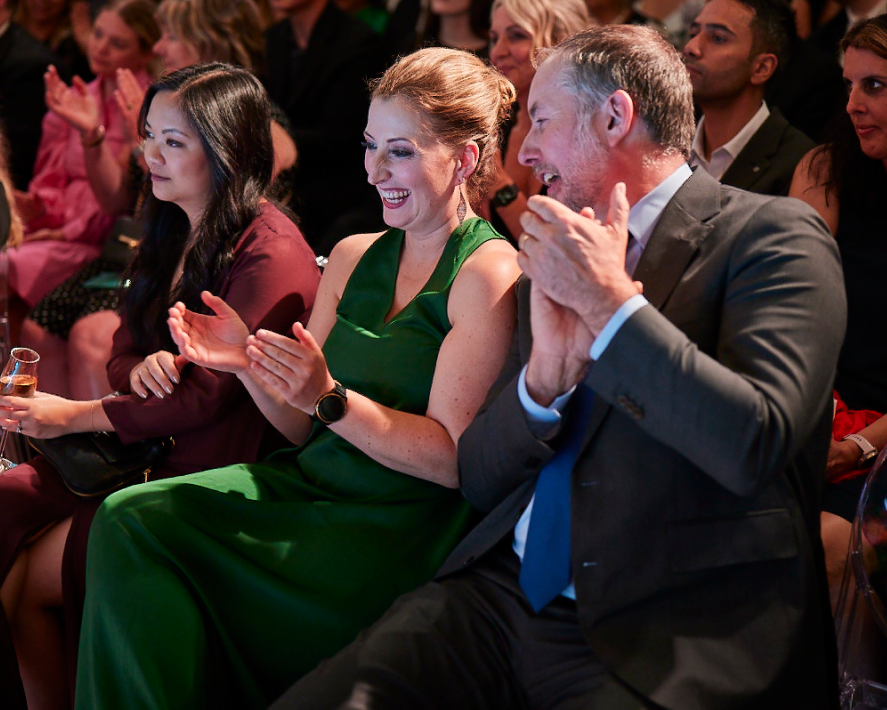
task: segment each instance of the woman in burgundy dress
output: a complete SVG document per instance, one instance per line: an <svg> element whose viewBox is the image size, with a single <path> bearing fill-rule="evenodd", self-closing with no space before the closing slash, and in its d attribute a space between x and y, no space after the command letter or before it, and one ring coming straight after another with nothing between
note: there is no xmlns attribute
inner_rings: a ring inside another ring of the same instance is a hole
<svg viewBox="0 0 887 710"><path fill-rule="evenodd" d="M39 393L32 399L2 397L0 405L8 410L2 423L38 439L85 431L116 431L124 442L171 434L177 442L165 463L152 476L168 477L238 462L253 461L280 442L265 440L271 429L235 376L186 364L176 356L166 323L168 306L181 300L200 310L200 292L221 290L251 328L283 329L297 319L307 320L319 278L313 254L294 224L264 197L270 185L273 159L268 101L262 85L248 71L221 64L205 64L177 71L157 81L148 91L141 112L151 187L145 206L145 234L128 277L130 285L121 297L123 324L116 334L109 375L112 386L125 394L100 400L76 401ZM0 476L0 567L5 578L0 593L5 613L0 620L0 707L24 707L25 695L31 707L68 707L70 700L65 664L72 682L82 606L86 540L98 499L82 499L69 492L53 469L40 457ZM179 383L171 394L160 384L168 378ZM64 606L63 626L57 611Z"/></svg>

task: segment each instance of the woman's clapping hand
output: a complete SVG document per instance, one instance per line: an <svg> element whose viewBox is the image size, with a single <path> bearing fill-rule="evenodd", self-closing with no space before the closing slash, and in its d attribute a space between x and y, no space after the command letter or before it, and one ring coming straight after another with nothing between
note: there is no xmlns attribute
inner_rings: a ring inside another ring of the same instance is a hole
<svg viewBox="0 0 887 710"><path fill-rule="evenodd" d="M313 414L315 403L319 396L333 388L334 380L330 374L320 347L310 332L297 322L293 326L294 339L265 330L259 330L255 335L248 338L246 353L251 362L250 369L253 374L279 393L288 404L308 414Z"/></svg>
<svg viewBox="0 0 887 710"><path fill-rule="evenodd" d="M70 87L60 78L55 67L50 65L44 76L45 84L45 97L47 108L58 115L83 134L95 131L101 123L100 107L93 96L89 92L86 83L79 77L75 75Z"/></svg>
<svg viewBox="0 0 887 710"><path fill-rule="evenodd" d="M118 68L116 74L117 88L113 94L123 117L124 127L128 139L133 143L138 142L140 135L139 116L146 91L139 83L134 73L130 69Z"/></svg>
<svg viewBox="0 0 887 710"><path fill-rule="evenodd" d="M168 323L172 337L182 356L200 366L237 374L249 367L249 360L246 354L246 340L249 332L247 327L234 310L227 305L222 299L204 290L201 295L201 300L217 315L213 316L198 314L188 310L182 302L177 302L169 311Z"/></svg>

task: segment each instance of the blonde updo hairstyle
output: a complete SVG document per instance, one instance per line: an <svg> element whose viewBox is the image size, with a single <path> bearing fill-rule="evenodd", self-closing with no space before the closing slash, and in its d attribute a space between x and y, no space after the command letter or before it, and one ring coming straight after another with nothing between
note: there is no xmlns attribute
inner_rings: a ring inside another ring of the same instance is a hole
<svg viewBox="0 0 887 710"><path fill-rule="evenodd" d="M516 24L532 36L536 48L553 46L572 35L590 28L595 23L590 16L585 0L495 0L492 6L491 14L501 7Z"/></svg>
<svg viewBox="0 0 887 710"><path fill-rule="evenodd" d="M440 142L457 150L471 141L477 142L479 154L476 168L466 180L467 198L472 205L479 205L495 175L494 159L500 145L503 124L509 119L516 94L514 86L497 71L469 52L440 47L423 49L397 60L373 86L372 100L400 98L419 111L424 128Z"/></svg>

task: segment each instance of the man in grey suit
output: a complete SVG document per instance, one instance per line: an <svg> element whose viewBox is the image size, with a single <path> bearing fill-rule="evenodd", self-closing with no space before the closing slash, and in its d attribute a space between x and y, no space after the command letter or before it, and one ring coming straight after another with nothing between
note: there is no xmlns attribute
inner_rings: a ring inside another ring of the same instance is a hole
<svg viewBox="0 0 887 710"><path fill-rule="evenodd" d="M794 17L786 0L709 0L691 26L690 38L683 51L696 102L702 113L692 146L690 165L700 166L724 184L764 194L787 196L796 165L813 146L813 141L788 123L779 110L764 101L765 91L770 81L787 62L789 45L794 33Z"/></svg>
<svg viewBox="0 0 887 710"><path fill-rule="evenodd" d="M484 408L459 442L461 485L466 498L488 514L457 548L434 581L399 599L382 620L292 688L278 703L278 708L672 708L837 708L836 662L818 530L818 501L830 431L831 383L846 318L841 273L834 244L819 218L799 201L758 196L724 186L686 164L693 128L691 89L679 55L651 29L614 25L576 35L545 55L532 84L528 106L534 123L520 154L549 187L549 197L532 197L522 221L520 262L529 278L519 281L519 326L513 351Z"/></svg>

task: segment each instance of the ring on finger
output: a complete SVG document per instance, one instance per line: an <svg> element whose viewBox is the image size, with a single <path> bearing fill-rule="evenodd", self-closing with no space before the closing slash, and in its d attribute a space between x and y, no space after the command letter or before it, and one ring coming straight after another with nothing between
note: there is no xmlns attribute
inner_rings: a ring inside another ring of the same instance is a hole
<svg viewBox="0 0 887 710"><path fill-rule="evenodd" d="M531 239L531 237L528 233L524 232L520 236L518 244L520 249L523 249L527 241Z"/></svg>
<svg viewBox="0 0 887 710"><path fill-rule="evenodd" d="M22 432L22 423L20 420L17 425L17 429L16 430L18 434L21 434Z"/></svg>

